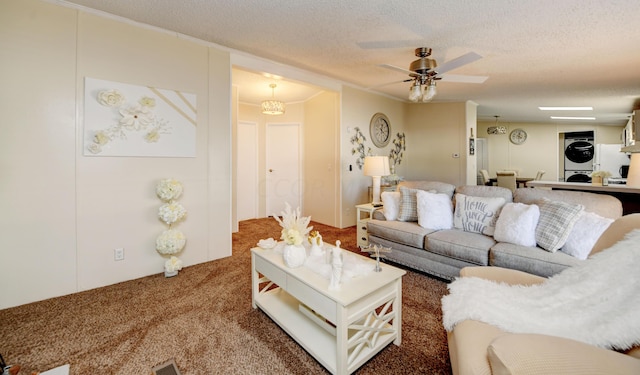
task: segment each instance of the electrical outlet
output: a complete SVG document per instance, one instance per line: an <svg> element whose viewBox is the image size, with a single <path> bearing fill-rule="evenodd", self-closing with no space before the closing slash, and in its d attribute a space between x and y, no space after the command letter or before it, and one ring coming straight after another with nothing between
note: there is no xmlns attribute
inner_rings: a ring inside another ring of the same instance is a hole
<svg viewBox="0 0 640 375"><path fill-rule="evenodd" d="M115 249L114 250L114 259L115 261L119 261L124 260L124 248L117 248Z"/></svg>

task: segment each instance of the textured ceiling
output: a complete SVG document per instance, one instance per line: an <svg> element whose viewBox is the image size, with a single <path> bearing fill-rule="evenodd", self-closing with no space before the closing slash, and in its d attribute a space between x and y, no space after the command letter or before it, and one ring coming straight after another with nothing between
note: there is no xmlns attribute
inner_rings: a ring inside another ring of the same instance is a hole
<svg viewBox="0 0 640 375"><path fill-rule="evenodd" d="M637 0L429 0L269 0L216 1L212 0L72 0L61 4L76 4L207 41L252 55L288 65L406 101L409 84L400 82L408 77L400 72L380 67L383 63L406 68L415 57L412 51L417 47L430 47L439 65L469 52L476 52L484 58L449 72L458 75L476 75L489 77L483 84L476 84L439 81L435 102L472 100L478 104L479 120L493 120L497 114L503 122L550 122L549 115L538 110L537 106L593 106L595 111L576 115L596 115L598 123L623 125L629 113L640 104L640 7ZM256 88L249 88L252 78L234 69L234 78L245 82L239 91L243 102L257 101L256 93L271 95L266 79L255 79ZM286 101L304 100L314 90L283 81L276 90L276 96ZM286 93L288 89L301 91L295 95Z"/></svg>

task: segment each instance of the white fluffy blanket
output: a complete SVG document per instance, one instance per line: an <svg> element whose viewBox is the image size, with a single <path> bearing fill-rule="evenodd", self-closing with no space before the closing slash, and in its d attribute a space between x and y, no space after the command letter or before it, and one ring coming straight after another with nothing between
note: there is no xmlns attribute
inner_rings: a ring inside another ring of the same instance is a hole
<svg viewBox="0 0 640 375"><path fill-rule="evenodd" d="M519 333L536 333L569 338L605 348L627 349L640 343L640 230L634 230L612 247L595 255L580 265L569 268L538 285L528 286L514 286L473 277L458 278L448 286L450 293L442 298L443 321L446 330L451 331L457 323L468 319L488 323L508 332Z"/></svg>

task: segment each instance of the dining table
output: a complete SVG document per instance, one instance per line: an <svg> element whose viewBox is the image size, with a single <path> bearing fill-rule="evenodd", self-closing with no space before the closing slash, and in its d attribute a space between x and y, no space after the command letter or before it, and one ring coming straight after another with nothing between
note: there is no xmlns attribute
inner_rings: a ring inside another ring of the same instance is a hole
<svg viewBox="0 0 640 375"><path fill-rule="evenodd" d="M530 181L532 181L536 178L528 177L522 177L516 176L516 185L519 187L526 187L526 183ZM488 185L492 186L497 184L497 177L493 177L489 179Z"/></svg>

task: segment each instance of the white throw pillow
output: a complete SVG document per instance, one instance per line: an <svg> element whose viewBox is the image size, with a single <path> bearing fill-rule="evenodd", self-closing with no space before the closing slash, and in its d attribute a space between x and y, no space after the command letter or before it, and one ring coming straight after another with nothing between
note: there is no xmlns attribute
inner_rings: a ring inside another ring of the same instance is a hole
<svg viewBox="0 0 640 375"><path fill-rule="evenodd" d="M492 236L494 232L496 223L501 209L506 202L504 198L500 197L483 197L469 196L459 193L455 195L456 204L454 216L454 227L469 232L479 233Z"/></svg>
<svg viewBox="0 0 640 375"><path fill-rule="evenodd" d="M517 245L535 247L537 243L536 240L536 228L540 215L540 211L538 205L529 205L521 203L506 203L503 207L498 218L493 236L496 241L512 243Z"/></svg>
<svg viewBox="0 0 640 375"><path fill-rule="evenodd" d="M420 190L416 193L417 203L418 223L421 227L438 230L449 229L453 228L453 205L450 197L446 194L436 193L432 193Z"/></svg>
<svg viewBox="0 0 640 375"><path fill-rule="evenodd" d="M591 212L583 211L580 217L575 224L568 237L561 251L580 259L587 259L594 245L602 234L614 220L606 218Z"/></svg>
<svg viewBox="0 0 640 375"><path fill-rule="evenodd" d="M536 239L538 246L550 252L555 252L564 245L568 237L576 222L580 217L581 213L584 209L584 205L578 205L560 201L552 201L543 197L538 203L540 210L540 218L536 230Z"/></svg>
<svg viewBox="0 0 640 375"><path fill-rule="evenodd" d="M387 221L393 221L397 220L399 213L401 197L401 192L396 192L387 191L381 193L381 198L383 205L383 213Z"/></svg>

